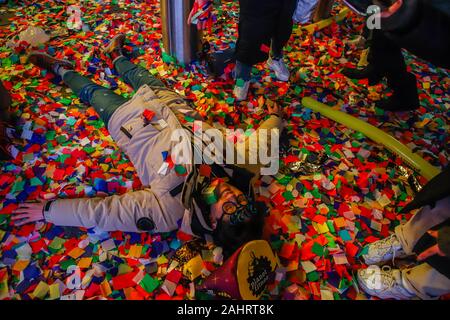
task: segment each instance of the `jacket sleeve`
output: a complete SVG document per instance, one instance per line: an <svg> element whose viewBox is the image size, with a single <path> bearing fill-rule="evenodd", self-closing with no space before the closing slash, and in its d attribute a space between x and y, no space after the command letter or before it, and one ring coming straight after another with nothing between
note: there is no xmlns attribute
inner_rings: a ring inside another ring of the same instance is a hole
<svg viewBox="0 0 450 320"><path fill-rule="evenodd" d="M449 58L450 52L450 45L448 39L450 31L450 6L448 1L424 0L409 0L403 2L402 7L390 17L381 19L381 27L388 37L401 47L409 51L423 59L427 60L439 67L450 68Z"/></svg>
<svg viewBox="0 0 450 320"><path fill-rule="evenodd" d="M259 171L261 167L267 167L272 164L267 162L269 159L278 158L279 154L279 144L275 145L273 139L278 140L277 143L279 143L279 138L283 127L283 123L281 117L275 115L271 115L270 117L263 122L253 134L257 139L258 143L256 145L251 143L252 136L247 136L245 139L245 153L247 161L252 155L258 154L258 163L255 168ZM264 155L267 159L261 159L259 155ZM258 173L253 169L249 168L251 172ZM278 167L278 159L276 163ZM259 172L263 174L265 173Z"/></svg>
<svg viewBox="0 0 450 320"><path fill-rule="evenodd" d="M170 227L171 223L166 222L160 201L150 189L139 190L121 195L115 195L101 198L60 199L51 203L50 207L44 213L45 220L60 226L69 226L90 228L97 227L105 231L143 232L137 226L137 222L142 218L150 218L156 227L151 232L163 232L172 231L167 229L175 229Z"/></svg>
<svg viewBox="0 0 450 320"><path fill-rule="evenodd" d="M447 166L443 171L432 179L415 195L414 199L403 208L399 213L405 213L419 208L428 205L434 207L435 203L440 200L446 197L450 196L450 166Z"/></svg>

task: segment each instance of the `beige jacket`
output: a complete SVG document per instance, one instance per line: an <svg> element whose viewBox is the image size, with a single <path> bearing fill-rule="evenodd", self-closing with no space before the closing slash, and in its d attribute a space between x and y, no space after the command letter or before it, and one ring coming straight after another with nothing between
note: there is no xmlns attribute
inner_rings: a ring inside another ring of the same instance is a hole
<svg viewBox="0 0 450 320"><path fill-rule="evenodd" d="M189 212L185 212L181 199L181 192L173 196L170 192L183 184L185 177L177 175L174 169L170 169L165 172L161 169L164 165L162 154L165 150L170 152L177 143L171 141L172 131L183 128L177 116L188 116L201 121L200 115L180 96L169 89L151 88L146 85L139 89L133 98L118 108L109 121L108 127L111 135L121 149L126 153L133 164L142 183L146 187L142 190L101 198L59 199L48 205L44 211L44 216L47 221L61 226L73 226L90 228L97 227L104 231L147 232L168 232L179 228L178 221L183 220L190 221ZM282 122L278 116L272 116L259 126L267 129L276 128L281 129ZM144 125L143 112L147 109L155 113L150 125ZM151 221L153 228L142 230L138 226L143 217L147 221ZM185 129L187 137L192 138L192 133ZM204 123L204 130L211 127ZM258 168L254 166L249 168L254 171ZM185 168L190 172L192 165ZM187 226L185 221L182 225Z"/></svg>

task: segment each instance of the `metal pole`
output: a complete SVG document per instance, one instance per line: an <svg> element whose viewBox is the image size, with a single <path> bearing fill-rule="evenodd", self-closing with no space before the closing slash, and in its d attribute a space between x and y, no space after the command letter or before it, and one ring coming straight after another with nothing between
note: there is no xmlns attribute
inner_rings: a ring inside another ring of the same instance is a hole
<svg viewBox="0 0 450 320"><path fill-rule="evenodd" d="M160 0L161 10L162 25L163 39L163 46L166 52L177 59L181 63L188 64L196 59L199 48L199 35L195 25L187 25L187 20L192 7L194 3L194 0Z"/></svg>

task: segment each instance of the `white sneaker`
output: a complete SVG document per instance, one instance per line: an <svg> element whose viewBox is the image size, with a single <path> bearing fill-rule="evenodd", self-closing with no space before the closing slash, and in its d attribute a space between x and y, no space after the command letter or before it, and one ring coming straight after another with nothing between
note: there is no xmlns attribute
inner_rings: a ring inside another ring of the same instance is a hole
<svg viewBox="0 0 450 320"><path fill-rule="evenodd" d="M394 234L384 239L375 242L368 245L368 249L366 254L362 255L362 257L367 265L374 265L382 263L389 261L392 261L396 258L404 258L408 256L403 250L400 242L395 234Z"/></svg>
<svg viewBox="0 0 450 320"><path fill-rule="evenodd" d="M241 87L235 85L233 92L233 93L235 97L238 102L243 101L247 99L250 83L250 81L245 81L243 86Z"/></svg>
<svg viewBox="0 0 450 320"><path fill-rule="evenodd" d="M409 300L413 298L417 297L412 291L408 289L406 284L402 276L402 272L397 269L391 269L388 265L381 268L375 266L371 266L367 269L362 269L358 270L357 277L359 285L364 292L371 296L375 296L381 299Z"/></svg>
<svg viewBox="0 0 450 320"><path fill-rule="evenodd" d="M273 60L271 57L267 62L268 65L271 70L274 71L276 78L280 81L288 82L290 75L290 73L284 62L282 58L278 60Z"/></svg>

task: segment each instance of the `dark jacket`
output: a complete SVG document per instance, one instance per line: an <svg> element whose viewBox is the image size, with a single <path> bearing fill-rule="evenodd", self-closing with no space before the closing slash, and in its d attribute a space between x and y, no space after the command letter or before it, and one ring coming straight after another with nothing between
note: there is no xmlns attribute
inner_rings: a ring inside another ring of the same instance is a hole
<svg viewBox="0 0 450 320"><path fill-rule="evenodd" d="M445 256L434 255L425 260L425 262L450 279L450 219L437 226L434 229L438 230L438 238L436 239L431 236L427 233L419 240L413 250L418 255L433 245L438 244L440 250L444 252ZM434 207L435 203L440 200L450 196L450 165L438 175L429 181L416 195L413 201L412 201L401 210L402 213L408 212L428 205Z"/></svg>
<svg viewBox="0 0 450 320"><path fill-rule="evenodd" d="M390 17L382 19L381 26L386 36L392 40L401 47L439 67L450 68L450 43L449 39L450 33L450 1L446 0L406 0L397 12Z"/></svg>

